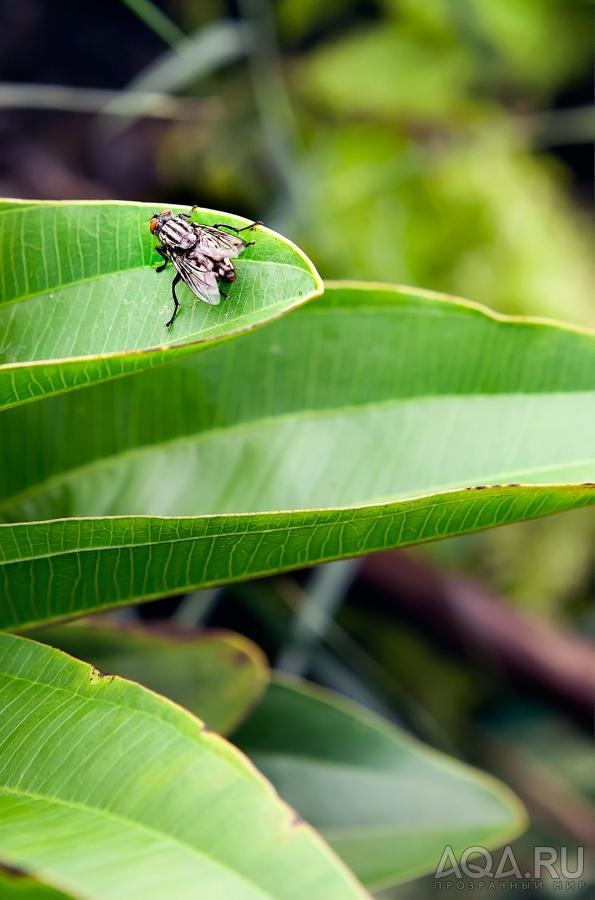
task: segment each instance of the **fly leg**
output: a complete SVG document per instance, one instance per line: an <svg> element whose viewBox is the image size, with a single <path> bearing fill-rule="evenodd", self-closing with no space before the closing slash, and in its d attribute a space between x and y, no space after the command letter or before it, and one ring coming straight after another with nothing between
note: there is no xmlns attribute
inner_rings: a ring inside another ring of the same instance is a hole
<svg viewBox="0 0 595 900"><path fill-rule="evenodd" d="M237 235L247 230L251 230L260 225L265 224L259 220L255 220L255 221L246 226L239 228L223 223L216 223L210 226L208 226L218 230L227 229ZM180 215L189 221L195 210L200 208L198 205L192 205L190 214L181 213ZM246 244L246 246L252 246L255 242L253 241Z"/></svg>
<svg viewBox="0 0 595 900"><path fill-rule="evenodd" d="M253 222L246 226L239 228L223 223L216 223L209 227L211 227L219 230L223 228L232 231L236 234L242 233L247 230L251 230L258 226L264 224L258 220Z"/></svg>
<svg viewBox="0 0 595 900"><path fill-rule="evenodd" d="M164 260L164 262L155 269L156 272L160 272L164 270L170 260L164 248L158 245L155 249Z"/></svg>
<svg viewBox="0 0 595 900"><path fill-rule="evenodd" d="M257 226L265 224L259 220L255 220L255 221L246 226L239 228L223 223L216 223L210 226L211 227L217 229L225 228L238 234L244 231L253 229ZM193 205L189 216L186 214L181 214L186 218L190 218L196 209L201 208L197 205Z"/></svg>
<svg viewBox="0 0 595 900"><path fill-rule="evenodd" d="M223 273L217 273L217 276L220 280L218 284L219 292L221 296L224 300L228 299L229 293L226 289L224 292L221 281L228 283L235 280L235 272L232 278L227 277L227 275Z"/></svg>
<svg viewBox="0 0 595 900"><path fill-rule="evenodd" d="M179 306L180 305L176 295L176 285L181 279L181 275L177 272L172 282L172 295L174 303L174 310L172 315L170 319L165 323L165 327L169 328L172 324L177 314Z"/></svg>
<svg viewBox="0 0 595 900"><path fill-rule="evenodd" d="M256 226L264 224L260 221L255 221L250 224L246 226L239 228L223 223L217 223L209 227L211 227L218 230L227 229L237 235L247 230L253 230ZM246 247L252 246L257 242L253 241L245 242Z"/></svg>

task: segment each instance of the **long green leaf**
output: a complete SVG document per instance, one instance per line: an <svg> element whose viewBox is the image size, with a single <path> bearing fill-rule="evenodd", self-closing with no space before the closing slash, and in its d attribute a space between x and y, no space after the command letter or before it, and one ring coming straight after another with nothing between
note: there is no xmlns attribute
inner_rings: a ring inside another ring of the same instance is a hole
<svg viewBox="0 0 595 900"><path fill-rule="evenodd" d="M155 205L120 202L42 202L9 200L0 202L0 409L156 365L251 329L299 305L322 291L320 279L310 262L292 243L261 226L252 234L255 241L236 262L237 280L230 288L228 298L214 307L194 299L185 285L178 288L182 308L170 330L163 327L171 312L171 268L157 276L154 269L161 260L154 248L156 243L147 226ZM209 210L199 210L195 217L202 223L246 224L246 220Z"/></svg>
<svg viewBox="0 0 595 900"><path fill-rule="evenodd" d="M591 334L546 323L502 319L472 305L399 289L342 285L329 288L320 301L253 334L171 366L3 413L0 453L0 514L8 524L0 527L0 583L4 593L0 625L13 628L178 591L478 530L591 503L595 436L592 397L595 340Z"/></svg>
<svg viewBox="0 0 595 900"><path fill-rule="evenodd" d="M299 822L266 782L236 749L206 729L190 713L137 685L104 674L49 647L9 635L0 636L0 860L29 871L51 885L77 896L99 900L149 898L228 897L240 900L274 898L341 900L365 896L355 881L310 828Z"/></svg>
<svg viewBox="0 0 595 900"><path fill-rule="evenodd" d="M210 729L224 735L238 725L250 708L260 697L268 680L268 669L265 657L260 648L241 635L219 630L213 631L178 630L164 624L157 627L118 627L90 622L40 630L33 636L38 640L91 663L98 668L138 682L176 702L201 718Z"/></svg>
<svg viewBox="0 0 595 900"><path fill-rule="evenodd" d="M490 777L461 764L425 746L377 716L338 696L294 680L284 679L270 685L265 698L233 738L302 816L319 830L366 886L377 889L435 870L447 844L458 854L471 845L496 846L522 833L527 822L520 803L509 790Z"/></svg>

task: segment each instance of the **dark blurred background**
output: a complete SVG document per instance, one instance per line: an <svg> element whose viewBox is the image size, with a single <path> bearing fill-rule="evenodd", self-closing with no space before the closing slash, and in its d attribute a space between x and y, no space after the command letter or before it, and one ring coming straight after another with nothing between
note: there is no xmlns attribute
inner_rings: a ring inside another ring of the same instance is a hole
<svg viewBox="0 0 595 900"><path fill-rule="evenodd" d="M259 0L84 1L0 0L0 195L41 198L118 198L211 206L263 220L301 244L325 278L358 278L406 283L465 296L505 312L543 315L586 324L592 314L589 208L592 196L591 3L583 0ZM259 642L274 664L345 692L447 752L495 772L516 790L530 809L534 825L517 846L517 858L532 859L534 844L594 847L591 706L595 668L591 595L591 517L582 511L437 544L407 554L399 552L153 604L125 614L236 628ZM425 880L381 896L414 900L428 896L433 884ZM585 894L591 897L593 868L590 862Z"/></svg>

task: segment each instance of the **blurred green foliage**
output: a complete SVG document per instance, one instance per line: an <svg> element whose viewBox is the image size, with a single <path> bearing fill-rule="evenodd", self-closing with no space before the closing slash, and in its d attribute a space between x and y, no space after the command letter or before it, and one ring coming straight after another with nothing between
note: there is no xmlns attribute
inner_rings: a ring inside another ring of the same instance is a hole
<svg viewBox="0 0 595 900"><path fill-rule="evenodd" d="M590 60L590 4L583 0L569 4L561 0L384 0L378 3L281 1L274 8L274 21L266 22L268 38L275 41L288 94L270 84L279 74L274 58L254 72L251 85L241 62L201 85L201 91L213 86L223 97L226 113L208 127L172 129L162 149L163 178L175 191L184 183L222 208L243 205L300 242L324 276L403 282L467 296L506 312L546 315L576 321L589 319L590 266L587 215L569 195L567 171L547 148L571 140L573 123L549 107L562 92L572 88ZM258 30L269 4L252 0L239 5ZM197 27L206 18L203 6L187 24ZM216 15L222 4L210 3L211 15ZM283 111L289 102L292 120Z"/></svg>

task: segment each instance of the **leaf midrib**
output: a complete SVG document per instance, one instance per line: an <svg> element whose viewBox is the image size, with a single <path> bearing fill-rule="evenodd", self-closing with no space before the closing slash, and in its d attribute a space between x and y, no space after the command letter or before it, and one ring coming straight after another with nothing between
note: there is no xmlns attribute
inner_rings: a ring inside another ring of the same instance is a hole
<svg viewBox="0 0 595 900"><path fill-rule="evenodd" d="M156 267L146 264L133 266L122 269L112 269L98 273L85 278L73 280L65 283L47 287L39 291L11 298L0 303L0 312L13 304L39 298L53 292L58 292L99 280L106 277L122 275L148 269L156 271ZM309 276L315 285L315 280L310 270L287 262L278 262L272 259L242 258L241 263L256 264L270 266L277 268L287 268L302 272Z"/></svg>

